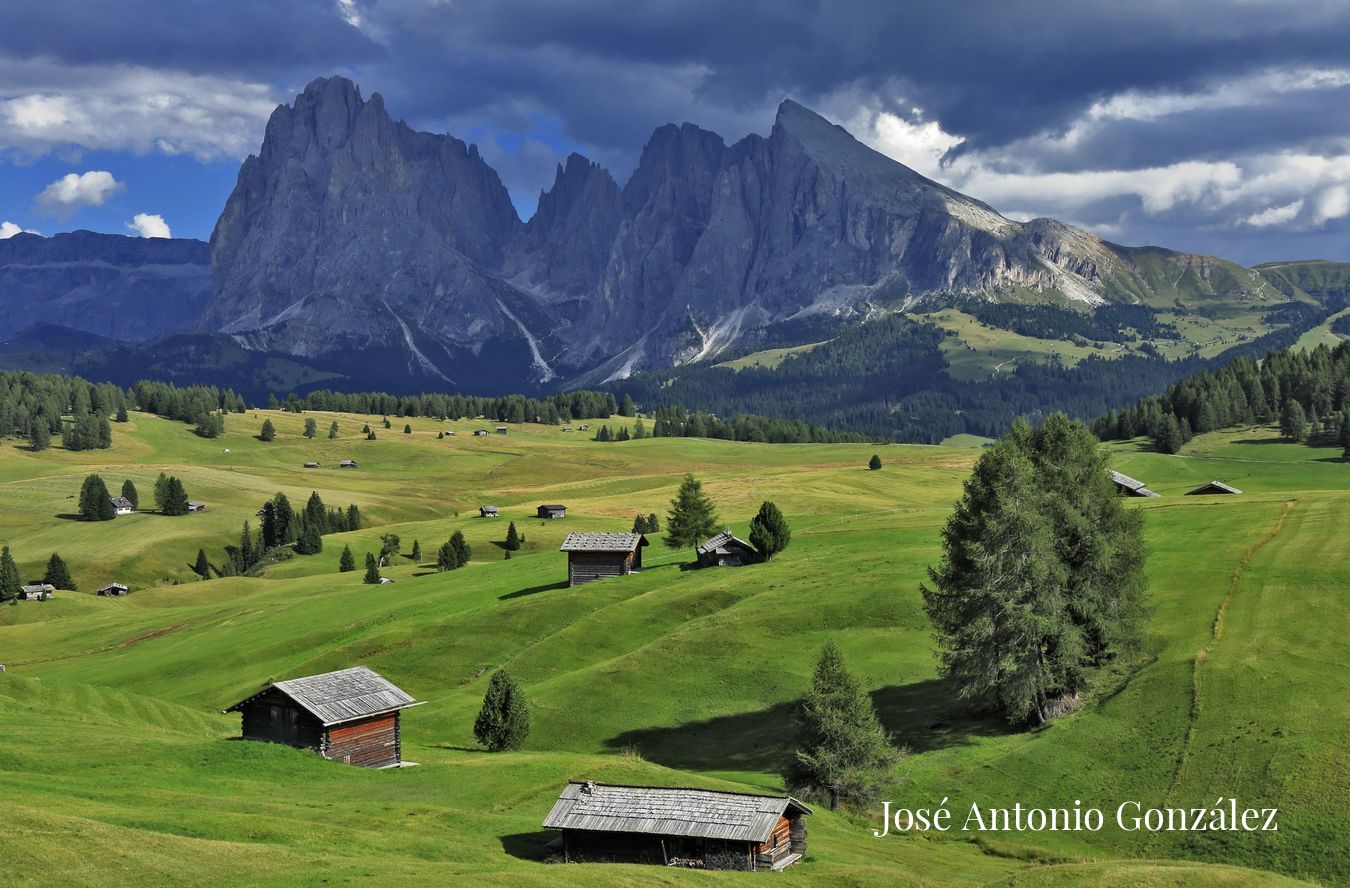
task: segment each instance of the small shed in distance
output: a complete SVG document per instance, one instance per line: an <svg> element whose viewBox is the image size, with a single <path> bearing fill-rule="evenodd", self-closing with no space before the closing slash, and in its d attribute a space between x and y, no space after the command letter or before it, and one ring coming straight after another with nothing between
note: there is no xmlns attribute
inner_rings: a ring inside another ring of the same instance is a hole
<svg viewBox="0 0 1350 888"><path fill-rule="evenodd" d="M474 437L479 437L488 436L490 433L485 429L478 429L473 432Z"/></svg>
<svg viewBox="0 0 1350 888"><path fill-rule="evenodd" d="M114 508L115 514L119 516L132 514L135 510L133 505L129 499L121 496L110 498Z"/></svg>
<svg viewBox="0 0 1350 888"><path fill-rule="evenodd" d="M755 563L760 560L759 554L751 544L734 536L728 529L710 538L696 549L697 560L699 567L726 566L741 566Z"/></svg>
<svg viewBox="0 0 1350 888"><path fill-rule="evenodd" d="M1123 496L1138 497L1158 497L1157 493L1147 488L1144 483L1122 473L1112 470L1108 470L1109 475L1116 486L1119 494Z"/></svg>
<svg viewBox="0 0 1350 888"><path fill-rule="evenodd" d="M756 870L782 870L798 861L806 853L806 815L812 814L809 808L793 798L693 789L617 785L570 781L541 825L561 830L565 859L581 861L650 863L671 866L734 868Z"/></svg>
<svg viewBox="0 0 1350 888"><path fill-rule="evenodd" d="M1242 494L1241 490L1218 480L1212 480L1192 490L1188 491L1187 495L1231 495Z"/></svg>
<svg viewBox="0 0 1350 888"><path fill-rule="evenodd" d="M504 425L498 425L495 430L497 434L508 434L508 427Z"/></svg>
<svg viewBox="0 0 1350 888"><path fill-rule="evenodd" d="M497 506L492 506L484 505L480 507L480 517L485 518L495 518L499 517L499 510Z"/></svg>
<svg viewBox="0 0 1350 888"><path fill-rule="evenodd" d="M562 504L542 504L537 507L537 517L544 519L559 519L566 517L566 506Z"/></svg>
<svg viewBox="0 0 1350 888"><path fill-rule="evenodd" d="M647 539L641 534L625 532L570 532L559 550L568 554L568 585L574 586L599 579L627 575L641 569L642 563L641 548L648 545Z"/></svg>
<svg viewBox="0 0 1350 888"><path fill-rule="evenodd" d="M243 738L268 741L316 750L326 758L364 767L383 768L401 765L401 710L418 705L418 701L364 665L353 668L271 683L259 692L227 708L224 712L241 712Z"/></svg>
<svg viewBox="0 0 1350 888"><path fill-rule="evenodd" d="M96 596L113 597L118 597L127 595L129 590L126 585L119 583L110 583L96 590Z"/></svg>
<svg viewBox="0 0 1350 888"><path fill-rule="evenodd" d="M190 501L188 504L188 509L189 513L203 512L207 508L205 503L197 501Z"/></svg>
<svg viewBox="0 0 1350 888"><path fill-rule="evenodd" d="M304 464L303 468L318 468L320 465L320 463L316 461L309 461Z"/></svg>
<svg viewBox="0 0 1350 888"><path fill-rule="evenodd" d="M358 464L357 461L350 459L344 459L339 462L339 468L358 468Z"/></svg>
<svg viewBox="0 0 1350 888"><path fill-rule="evenodd" d="M48 583L21 585L18 597L21 600L39 600L44 601L52 598L56 588Z"/></svg>

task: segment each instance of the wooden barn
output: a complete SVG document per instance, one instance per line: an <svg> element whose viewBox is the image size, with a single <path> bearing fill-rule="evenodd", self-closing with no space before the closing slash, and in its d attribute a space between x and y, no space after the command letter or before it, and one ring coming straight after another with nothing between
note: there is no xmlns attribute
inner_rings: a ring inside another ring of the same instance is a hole
<svg viewBox="0 0 1350 888"><path fill-rule="evenodd" d="M641 549L649 544L642 534L623 532L570 532L559 550L568 554L568 584L574 586L600 579L630 574L642 568L642 556Z"/></svg>
<svg viewBox="0 0 1350 888"><path fill-rule="evenodd" d="M806 817L811 809L791 797L758 795L696 789L629 786L573 781L566 786L542 826L561 830L563 853L569 862L631 862L690 867L753 870L782 870L801 859L806 851Z"/></svg>
<svg viewBox="0 0 1350 888"><path fill-rule="evenodd" d="M566 506L561 504L542 504L537 507L537 517L543 519L558 519L566 517Z"/></svg>
<svg viewBox="0 0 1350 888"><path fill-rule="evenodd" d="M43 601L51 599L55 591L55 587L45 583L22 585L18 595L18 600L36 600Z"/></svg>
<svg viewBox="0 0 1350 888"><path fill-rule="evenodd" d="M1107 470L1120 495L1132 497L1158 497L1157 493L1147 488L1144 483L1114 470Z"/></svg>
<svg viewBox="0 0 1350 888"><path fill-rule="evenodd" d="M350 468L354 469L359 467L357 461L349 459L344 459L339 462L339 468Z"/></svg>
<svg viewBox="0 0 1350 888"><path fill-rule="evenodd" d="M333 672L271 683L255 694L222 711L242 713L242 736L246 739L269 741L315 750L328 759L375 769L401 766L401 711L421 703L364 665Z"/></svg>
<svg viewBox="0 0 1350 888"><path fill-rule="evenodd" d="M105 597L119 597L127 595L129 590L125 584L117 583L110 583L96 590L95 595Z"/></svg>
<svg viewBox="0 0 1350 888"><path fill-rule="evenodd" d="M490 433L485 429L478 429L473 432L474 437L481 437L488 436Z"/></svg>
<svg viewBox="0 0 1350 888"><path fill-rule="evenodd" d="M308 469L311 468L316 468L320 467L320 463L316 461L309 461L304 463L303 467Z"/></svg>
<svg viewBox="0 0 1350 888"><path fill-rule="evenodd" d="M504 425L498 425L495 430L497 434L501 434L503 435L508 434L508 427Z"/></svg>
<svg viewBox="0 0 1350 888"><path fill-rule="evenodd" d="M1187 495L1233 495L1242 494L1241 490L1218 480L1212 480L1192 490L1188 491Z"/></svg>
<svg viewBox="0 0 1350 888"><path fill-rule="evenodd" d="M485 518L495 518L499 517L499 510L497 506L491 506L485 505L480 507L480 517Z"/></svg>
<svg viewBox="0 0 1350 888"><path fill-rule="evenodd" d="M695 550L699 567L726 566L741 566L758 562L760 558L758 553L752 545L736 537L729 531L723 531L707 540Z"/></svg>

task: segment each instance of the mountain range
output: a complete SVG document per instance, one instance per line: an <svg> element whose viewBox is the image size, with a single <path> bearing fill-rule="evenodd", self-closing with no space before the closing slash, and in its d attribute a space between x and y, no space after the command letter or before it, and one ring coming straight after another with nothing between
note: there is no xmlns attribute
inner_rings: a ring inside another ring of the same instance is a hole
<svg viewBox="0 0 1350 888"><path fill-rule="evenodd" d="M791 100L782 102L768 136L751 135L729 145L718 135L688 123L657 128L625 184L577 153L564 159L530 220L521 221L500 178L475 147L448 135L420 132L390 116L379 93L366 99L349 79L319 78L270 117L259 153L246 158L209 242L142 240L81 232L49 238L21 234L0 243L0 336L12 336L33 323L54 324L122 341L145 342L184 332L228 338L232 348L283 357L359 387L455 387L486 392L603 384L642 371L660 371L801 340L811 333L897 312L918 312L964 300L1057 305L1086 313L1116 302L1178 313L1257 311L1284 298L1260 273L1213 257L1116 245L1056 220L1015 221L876 152L836 125Z"/></svg>

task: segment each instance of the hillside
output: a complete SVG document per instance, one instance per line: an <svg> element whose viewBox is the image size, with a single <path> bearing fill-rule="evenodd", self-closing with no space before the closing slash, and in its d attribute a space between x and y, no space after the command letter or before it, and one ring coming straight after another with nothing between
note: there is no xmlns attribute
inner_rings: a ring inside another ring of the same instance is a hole
<svg viewBox="0 0 1350 888"><path fill-rule="evenodd" d="M1280 885L1285 877L1350 884L1346 822L1350 683L1341 665L1350 553L1325 543L1350 532L1350 481L1336 451L1271 443L1268 428L1200 435L1177 457L1117 444L1113 462L1164 495L1130 505L1145 509L1153 615L1146 657L1100 687L1081 711L1035 733L1013 733L964 709L935 675L932 642L916 586L938 554L937 537L977 449L887 445L880 473L864 469L875 446L771 445L663 438L602 445L549 427L512 425L507 436L471 437L477 423L411 419L367 442L356 432L370 416L311 414L342 429L337 441L302 439L302 415L261 411L227 417L227 434L209 442L185 425L140 414L117 426L112 450L31 453L7 440L0 449L0 531L28 578L55 548L65 556L82 591L0 608L0 715L0 792L11 804L0 835L9 884L291 884L311 882L557 884L560 876L601 884L738 882L733 874L543 865L540 822L566 778L778 790L791 739L790 715L822 643L834 638L909 755L885 797L906 805L1092 804L1211 805L1219 795L1281 810L1279 833L1020 833L872 839L875 815L815 811L808 860L782 877L793 884L1099 884ZM405 718L405 756L422 766L390 773L350 769L289 748L230 741L239 723L217 711L267 681L365 662L425 701ZM662 513L683 472L695 471L737 533L763 498L776 500L794 526L793 545L773 563L737 570L679 571L686 554L652 547L643 573L568 590L558 544L568 529L628 529L635 511ZM265 498L281 489L296 503L316 489L330 505L357 502L371 526L325 539L324 553L272 566L263 577L193 582L189 564L200 546L215 563ZM209 511L177 519L142 513L95 525L60 518L89 470L148 492L161 469L178 475ZM460 528L474 549L468 567L441 575L401 557L386 588L335 571L344 543L360 556L391 530L429 550ZM524 751L487 755L474 746L470 727L491 669L507 666L531 698L534 729ZM1247 491L1235 498L1181 498L1183 491L1217 475ZM570 517L546 524L528 517L539 501L566 502ZM114 577L134 586L127 599L98 599L87 591ZM527 537L510 561L496 545L511 518ZM265 416L280 433L270 445L252 438ZM501 506L501 521L472 518L483 501ZM341 458L358 458L360 470L336 470Z"/></svg>

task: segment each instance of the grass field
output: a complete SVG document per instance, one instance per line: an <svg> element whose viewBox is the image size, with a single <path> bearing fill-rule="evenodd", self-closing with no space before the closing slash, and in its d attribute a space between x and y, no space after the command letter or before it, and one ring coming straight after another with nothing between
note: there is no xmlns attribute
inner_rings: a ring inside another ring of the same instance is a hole
<svg viewBox="0 0 1350 888"><path fill-rule="evenodd" d="M1175 457L1117 445L1112 462L1163 495L1129 504L1146 512L1153 617L1145 656L1109 675L1080 711L1036 732L1013 732L968 710L936 675L932 641L917 589L978 446L767 445L672 438L602 444L552 428L512 425L509 435L471 436L482 423L400 419L387 431L372 417L318 414L319 440L301 438L303 416L263 411L229 418L227 435L208 442L181 424L133 413L108 451L30 453L5 441L0 448L0 538L12 546L27 579L55 549L65 555L81 591L0 608L0 799L0 853L7 884L700 884L780 879L789 884L1252 885L1350 882L1350 673L1345 660L1350 549L1350 469L1334 451L1276 443L1268 428L1202 435ZM791 716L821 644L835 639L899 742L910 749L885 797L902 806L949 804L961 821L970 805L1102 806L1109 825L1099 833L979 833L873 838L878 813L815 809L807 860L782 876L543 864L540 823L566 778L781 791L780 769L792 750ZM424 701L404 719L405 756L421 767L365 772L284 747L233 741L239 720L218 712L267 680L366 663ZM794 526L793 545L772 563L738 570L681 571L690 554L652 546L642 574L568 589L558 544L569 529L628 529L634 513L663 512L684 472L698 474L726 522L741 535L761 499L776 500ZM262 577L196 581L188 566L201 546L215 563L265 499L281 489L298 505L315 489L330 505L358 503L370 527L325 538L324 553L276 564ZM174 519L143 513L100 524L66 519L84 474L97 470L114 490L129 476L147 501L159 470L179 475L208 512ZM1219 796L1281 811L1275 833L1134 833L1111 825L1117 804L1211 806ZM530 696L534 728L524 750L490 755L473 746L471 725L491 670L507 666ZM440 574L400 557L385 588L336 571L344 543L362 558L389 529L431 553L456 529L464 530L475 555L466 569ZM1183 491L1217 477L1243 488L1241 497L1181 497ZM527 541L509 561L496 544L513 518ZM133 585L126 599L97 599L90 590L112 579ZM535 504L565 502L567 520L538 522ZM278 426L275 443L253 439L265 416ZM477 519L479 503L499 505L502 519ZM872 452L881 453L883 471L865 469ZM342 437L321 437L335 418ZM378 441L357 433L370 420Z"/></svg>
<svg viewBox="0 0 1350 888"><path fill-rule="evenodd" d="M755 366L771 369L777 367L789 356L810 351L830 341L826 340L794 346L768 349L751 353L738 358L718 363L715 366L740 370L748 367Z"/></svg>

